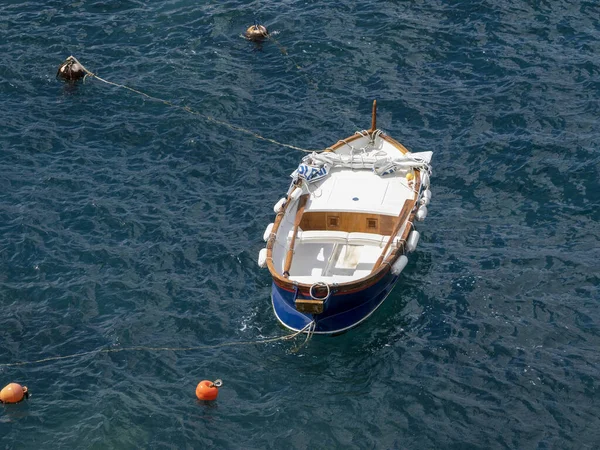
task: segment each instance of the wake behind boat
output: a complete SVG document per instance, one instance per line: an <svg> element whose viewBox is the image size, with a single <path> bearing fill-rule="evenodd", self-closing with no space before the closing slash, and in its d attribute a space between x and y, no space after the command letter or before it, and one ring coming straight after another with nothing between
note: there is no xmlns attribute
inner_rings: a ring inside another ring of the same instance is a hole
<svg viewBox="0 0 600 450"><path fill-rule="evenodd" d="M408 261L407 255L416 248L420 236L413 223L424 220L431 197L429 186L431 152L411 153L402 145L376 128L376 102L373 102L372 129L358 132L320 153L313 153L305 157L292 175L293 180L287 193L274 207L276 218L266 229L264 236L267 246L259 252L259 266L268 268L272 277L272 303L276 317L286 327L292 330L325 334L340 333L357 325L368 317L381 305L397 282Z"/></svg>

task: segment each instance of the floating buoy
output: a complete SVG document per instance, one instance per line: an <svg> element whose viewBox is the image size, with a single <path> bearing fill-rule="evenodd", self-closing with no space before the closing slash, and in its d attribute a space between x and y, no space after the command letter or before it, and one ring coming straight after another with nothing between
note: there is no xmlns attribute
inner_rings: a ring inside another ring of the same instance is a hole
<svg viewBox="0 0 600 450"><path fill-rule="evenodd" d="M262 41L268 37L268 31L265 26L256 24L251 26L246 30L245 37L249 40L254 42L258 42Z"/></svg>
<svg viewBox="0 0 600 450"><path fill-rule="evenodd" d="M222 380L218 379L213 382L208 380L204 380L200 382L197 386L196 391L196 395L199 400L208 401L216 400L218 393L218 387L222 387Z"/></svg>
<svg viewBox="0 0 600 450"><path fill-rule="evenodd" d="M29 396L28 392L28 388L26 386L22 386L16 383L11 383L6 386L0 391L0 402L5 403L17 403L21 401Z"/></svg>
<svg viewBox="0 0 600 450"><path fill-rule="evenodd" d="M59 67L56 77L59 77L67 81L76 81L85 77L87 73L83 67L73 56L69 56Z"/></svg>
<svg viewBox="0 0 600 450"><path fill-rule="evenodd" d="M412 172L408 172L406 175L406 177L407 181L412 182L414 179L414 174Z"/></svg>

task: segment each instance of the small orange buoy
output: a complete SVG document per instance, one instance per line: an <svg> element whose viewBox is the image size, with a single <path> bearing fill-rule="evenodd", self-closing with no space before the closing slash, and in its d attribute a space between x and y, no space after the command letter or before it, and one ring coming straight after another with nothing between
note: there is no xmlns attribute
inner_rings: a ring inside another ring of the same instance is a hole
<svg viewBox="0 0 600 450"><path fill-rule="evenodd" d="M22 387L22 386L16 383L11 383L0 391L0 402L5 403L17 403L21 401L29 396L28 392L28 388L26 386Z"/></svg>
<svg viewBox="0 0 600 450"><path fill-rule="evenodd" d="M245 36L248 40L252 41L257 42L261 41L268 37L268 31L266 27L262 25L255 24L249 27L246 31Z"/></svg>
<svg viewBox="0 0 600 450"><path fill-rule="evenodd" d="M411 172L410 172L406 174L406 177L407 181L412 182L414 179L414 174Z"/></svg>
<svg viewBox="0 0 600 450"><path fill-rule="evenodd" d="M200 382L197 386L196 391L196 395L199 400L209 401L216 400L218 393L218 387L222 387L222 380L218 379L213 382L208 380L204 380Z"/></svg>

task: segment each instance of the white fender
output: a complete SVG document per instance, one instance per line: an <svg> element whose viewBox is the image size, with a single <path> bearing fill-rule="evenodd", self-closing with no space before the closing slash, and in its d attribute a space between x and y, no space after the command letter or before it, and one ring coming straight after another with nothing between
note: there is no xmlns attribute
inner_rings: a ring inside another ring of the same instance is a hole
<svg viewBox="0 0 600 450"><path fill-rule="evenodd" d="M429 188L430 184L430 178L428 173L424 171L422 171L421 174L421 180L422 186L426 187L424 188Z"/></svg>
<svg viewBox="0 0 600 450"><path fill-rule="evenodd" d="M410 233L407 240L407 249L409 252L413 252L416 248L420 237L420 233L416 230L414 230L410 232Z"/></svg>
<svg viewBox="0 0 600 450"><path fill-rule="evenodd" d="M406 266L408 262L408 258L404 255L401 255L391 267L391 271L393 275L399 275Z"/></svg>
<svg viewBox="0 0 600 450"><path fill-rule="evenodd" d="M427 190L424 190L421 196L420 203L423 205L427 205L430 203L432 195L430 190L429 189L425 189Z"/></svg>
<svg viewBox="0 0 600 450"><path fill-rule="evenodd" d="M286 198L281 198L274 206L274 212L277 214L282 211L283 208L286 201Z"/></svg>
<svg viewBox="0 0 600 450"><path fill-rule="evenodd" d="M416 220L419 221L424 221L427 216L427 206L425 205L421 205L417 211L416 216Z"/></svg>
<svg viewBox="0 0 600 450"><path fill-rule="evenodd" d="M258 263L259 267L263 268L267 266L267 250L268 249L264 248L260 250L258 257Z"/></svg>
<svg viewBox="0 0 600 450"><path fill-rule="evenodd" d="M290 201L292 201L292 202L298 199L302 194L302 189L301 187L297 187L297 188L293 190L290 196Z"/></svg>
<svg viewBox="0 0 600 450"><path fill-rule="evenodd" d="M270 223L266 228L264 233L263 235L263 239L265 242L268 241L269 238L271 234L274 224L275 223Z"/></svg>

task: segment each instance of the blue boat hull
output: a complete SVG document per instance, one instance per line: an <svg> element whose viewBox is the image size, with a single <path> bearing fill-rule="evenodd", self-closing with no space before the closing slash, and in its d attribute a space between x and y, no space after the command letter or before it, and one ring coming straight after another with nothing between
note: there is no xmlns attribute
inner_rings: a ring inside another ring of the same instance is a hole
<svg viewBox="0 0 600 450"><path fill-rule="evenodd" d="M380 306L390 293L399 278L389 271L381 279L372 285L358 291L347 293L332 293L325 303L323 312L319 314L310 314L297 311L295 305L295 298L301 298L295 291L289 291L273 283L272 288L272 302L275 315L284 326L292 330L297 331L305 329L313 320L316 324L314 332L321 334L337 334L356 326L366 319Z"/></svg>

